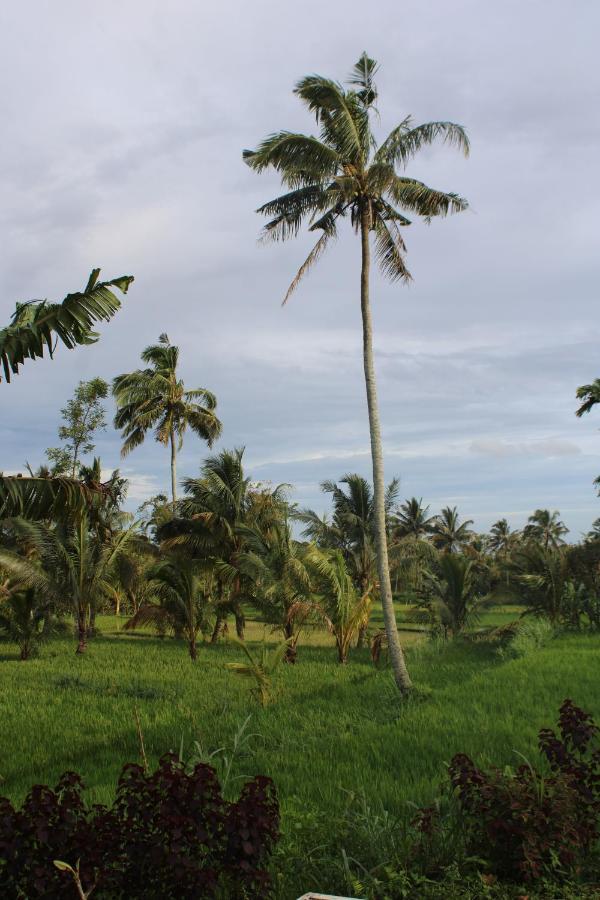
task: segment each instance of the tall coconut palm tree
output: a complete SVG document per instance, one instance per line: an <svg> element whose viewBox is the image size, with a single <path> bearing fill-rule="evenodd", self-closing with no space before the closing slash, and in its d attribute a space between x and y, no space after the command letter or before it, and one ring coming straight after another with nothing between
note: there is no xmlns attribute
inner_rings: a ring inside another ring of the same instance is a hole
<svg viewBox="0 0 600 900"><path fill-rule="evenodd" d="M473 533L468 527L473 524L473 520L466 520L461 523L457 508L444 507L435 519L432 528L432 540L436 548L447 554L462 549L472 540Z"/></svg>
<svg viewBox="0 0 600 900"><path fill-rule="evenodd" d="M126 455L143 442L149 430L154 429L155 440L166 446L170 444L171 456L171 482L173 507L176 502L176 453L181 449L185 432L188 427L211 446L213 442L221 434L222 425L215 413L217 402L214 394L204 388L186 390L183 381L177 377L177 367L179 359L179 348L171 344L167 335L161 334L158 344L147 347L141 354L142 360L149 364L148 368L117 376L113 382L113 394L118 406L114 422L116 429L123 429L122 457Z"/></svg>
<svg viewBox="0 0 600 900"><path fill-rule="evenodd" d="M439 138L468 152L468 142L463 128L450 122L435 122L414 126L410 117L405 118L378 147L370 124L378 94L374 81L377 63L364 52L352 71L347 90L339 83L318 75L305 76L296 86L295 93L316 117L320 137L283 131L269 135L256 150L243 152L246 163L258 173L273 167L279 174L287 192L260 207L258 212L270 218L264 229L264 238L277 241L296 236L306 220L311 230L321 234L284 296L284 303L336 235L342 218L348 217L361 242L361 277L360 288L363 337L363 359L370 430L375 512L375 538L381 597L391 660L396 682L402 693L412 688L395 621L387 552L383 456L373 357L370 295L371 237L381 272L392 280L409 281L410 275L404 261L406 248L399 229L410 222L405 213L429 218L466 209L467 202L455 194L435 190L403 173L405 166L418 150Z"/></svg>
<svg viewBox="0 0 600 900"><path fill-rule="evenodd" d="M563 535L567 534L569 530L559 518L560 514L558 510L551 512L547 509L537 509L528 519L528 523L523 530L523 534L526 539L534 541L542 545L546 550L550 548L555 549L564 544Z"/></svg>

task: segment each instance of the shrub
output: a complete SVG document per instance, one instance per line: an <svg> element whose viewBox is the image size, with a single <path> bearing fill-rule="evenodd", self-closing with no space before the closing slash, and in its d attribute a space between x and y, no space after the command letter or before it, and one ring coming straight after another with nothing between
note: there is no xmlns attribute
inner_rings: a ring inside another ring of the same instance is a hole
<svg viewBox="0 0 600 900"><path fill-rule="evenodd" d="M516 623L513 636L500 649L501 656L514 657L522 657L533 651L540 649L552 640L555 636L556 630L552 624L546 619L537 618L527 616Z"/></svg>
<svg viewBox="0 0 600 900"><path fill-rule="evenodd" d="M493 875L518 881L533 881L546 875L566 876L578 873L599 837L600 795L600 749L592 749L599 732L591 717L567 699L560 708L559 735L549 728L539 732L539 749L551 771L547 778L529 764L523 764L515 771L494 769L485 773L465 754L457 754L450 763L449 774L452 787L458 798L467 850L470 854L486 861ZM436 823L422 811L419 827L428 834Z"/></svg>
<svg viewBox="0 0 600 900"><path fill-rule="evenodd" d="M180 900L225 896L232 898L270 896L270 880L265 868L273 846L278 839L279 811L274 786L270 779L258 776L245 785L237 802L224 801L214 769L198 763L190 774L173 754L166 754L153 774L146 774L140 765L126 764L119 779L115 801L111 808L97 805L88 810L82 798L83 781L76 773L65 773L54 790L44 786L34 786L19 810L6 799L0 799L0 896L8 899L22 897L50 900L78 895L68 865L79 872L84 891L93 890L94 897L158 900ZM67 864L57 868L55 859Z"/></svg>

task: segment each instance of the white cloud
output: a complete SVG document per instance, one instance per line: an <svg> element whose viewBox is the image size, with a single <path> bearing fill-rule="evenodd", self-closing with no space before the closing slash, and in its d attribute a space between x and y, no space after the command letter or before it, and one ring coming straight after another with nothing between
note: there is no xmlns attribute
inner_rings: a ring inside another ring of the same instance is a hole
<svg viewBox="0 0 600 900"><path fill-rule="evenodd" d="M120 474L128 480L128 486L127 499L129 506L133 503L139 505L150 497L155 495L160 492L162 486L155 475L142 473L130 468L124 468L120 470ZM102 469L101 475L102 479L107 480L111 474L111 470L107 469Z"/></svg>
<svg viewBox="0 0 600 900"><path fill-rule="evenodd" d="M470 448L474 453L502 458L524 456L551 458L577 455L582 452L581 448L571 441L555 438L538 439L526 442L510 442L502 439L488 438L482 438L472 442Z"/></svg>

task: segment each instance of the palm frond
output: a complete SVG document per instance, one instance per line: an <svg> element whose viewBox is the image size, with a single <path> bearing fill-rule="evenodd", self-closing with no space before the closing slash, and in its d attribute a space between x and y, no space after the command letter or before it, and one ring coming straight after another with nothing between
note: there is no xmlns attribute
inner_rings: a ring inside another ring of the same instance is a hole
<svg viewBox="0 0 600 900"><path fill-rule="evenodd" d="M339 157L335 149L312 136L285 131L281 131L268 136L254 151L246 150L242 153L244 160L251 168L260 173L270 166L280 173L283 183L295 189L302 186L323 183L336 173L339 163Z"/></svg>
<svg viewBox="0 0 600 900"><path fill-rule="evenodd" d="M448 144L456 146L467 156L469 152L469 140L463 127L451 122L430 122L415 127L411 127L412 120L410 116L404 119L389 135L376 152L374 161L385 162L391 165L400 164L404 166L421 148L439 139Z"/></svg>
<svg viewBox="0 0 600 900"><path fill-rule="evenodd" d="M17 304L10 325L0 330L0 361L3 367L5 380L10 383L11 375L18 374L20 365L27 359L43 358L45 348L52 359L56 348L52 345L59 340L68 350L80 345L95 343L100 336L91 329L96 322L111 320L122 304L111 287L125 294L133 280L133 276L122 276L106 282L97 282L101 269L93 269L84 291L68 294L61 303L51 303L46 300Z"/></svg>
<svg viewBox="0 0 600 900"><path fill-rule="evenodd" d="M284 306L298 286L302 279L325 252L329 241L334 235L325 231L314 246L297 273L290 285L282 302L282 306Z"/></svg>
<svg viewBox="0 0 600 900"><path fill-rule="evenodd" d="M375 103L377 96L377 89L374 83L374 77L377 72L379 67L376 61L368 56L365 51L354 66L348 79L348 83L359 88L358 95L362 103L368 107Z"/></svg>
<svg viewBox="0 0 600 900"><path fill-rule="evenodd" d="M576 394L577 399L584 401L576 411L577 418L589 413L596 404L600 403L600 379L595 379L593 383L581 386L577 389Z"/></svg>
<svg viewBox="0 0 600 900"><path fill-rule="evenodd" d="M370 143L370 134L367 110L360 100L357 94L346 93L340 84L332 80L316 75L311 75L302 79L295 87L294 93L301 98L311 112L315 113L317 121L321 127L321 136L324 144L334 148L343 160L359 162L367 157Z"/></svg>
<svg viewBox="0 0 600 900"><path fill-rule="evenodd" d="M322 184L309 184L272 200L257 209L257 213L274 217L263 227L261 241L275 241L284 240L297 235L305 217L327 208L331 203L331 198Z"/></svg>
<svg viewBox="0 0 600 900"><path fill-rule="evenodd" d="M48 586L48 580L45 573L37 563L17 554L4 550L0 548L0 566L15 579L18 585L24 588L31 587L35 588L40 591L44 591Z"/></svg>
<svg viewBox="0 0 600 900"><path fill-rule="evenodd" d="M378 216L375 222L375 253L382 273L392 281L401 280L408 283L412 277L405 264L403 254L406 248L396 223L392 221L385 221Z"/></svg>
<svg viewBox="0 0 600 900"><path fill-rule="evenodd" d="M20 516L34 520L50 519L63 516L67 513L79 512L104 502L110 497L111 484L85 484L75 479L60 477L28 477L0 475L0 518Z"/></svg>
<svg viewBox="0 0 600 900"><path fill-rule="evenodd" d="M170 627L170 616L168 610L156 604L144 604L123 626L124 630L131 631L150 626L161 629Z"/></svg>
<svg viewBox="0 0 600 900"><path fill-rule="evenodd" d="M429 220L434 217L443 216L463 211L468 208L468 202L455 193L447 193L431 188L422 182L414 179L400 176L395 176L388 189L389 194L397 204Z"/></svg>

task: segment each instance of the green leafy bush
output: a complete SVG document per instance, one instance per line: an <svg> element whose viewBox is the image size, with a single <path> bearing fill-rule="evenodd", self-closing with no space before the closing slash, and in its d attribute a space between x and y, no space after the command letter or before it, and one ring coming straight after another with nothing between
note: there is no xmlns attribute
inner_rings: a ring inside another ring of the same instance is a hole
<svg viewBox="0 0 600 900"><path fill-rule="evenodd" d="M549 643L555 636L556 630L548 620L534 617L525 617L515 624L514 632L507 642L499 648L500 655L512 658L516 658L524 656L531 652L538 650Z"/></svg>

